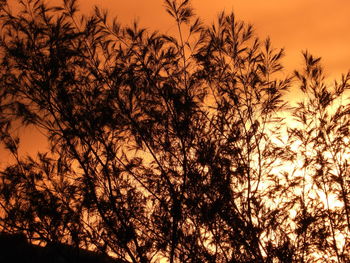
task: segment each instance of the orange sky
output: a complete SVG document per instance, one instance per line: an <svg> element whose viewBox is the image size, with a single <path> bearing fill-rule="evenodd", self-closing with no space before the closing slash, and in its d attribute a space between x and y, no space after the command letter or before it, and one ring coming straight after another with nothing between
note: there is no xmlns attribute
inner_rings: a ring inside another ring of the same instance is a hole
<svg viewBox="0 0 350 263"><path fill-rule="evenodd" d="M279 48L284 47L286 51L284 62L287 72L302 67L301 51L307 49L316 56L321 56L327 72L331 77L339 77L341 73L346 73L350 67L350 31L350 0L344 0L292 0L195 0L191 0L197 14L207 23L211 23L219 12L223 10L235 12L236 16L240 19L253 24L258 35L263 38L270 36L274 47ZM150 29L168 32L175 29L174 23L163 8L163 0L79 0L82 13L90 13L95 5L108 9L111 16L118 16L120 23L131 23L136 17L141 25ZM30 152L34 149L41 148L45 143L38 139L38 133L33 130L26 130L21 146L22 152ZM57 3L59 0L48 0L47 2ZM3 161L7 162L7 157ZM7 0L11 2L16 0Z"/></svg>
<svg viewBox="0 0 350 263"><path fill-rule="evenodd" d="M350 33L350 1L346 0L287 0L192 0L192 5L199 16L207 23L212 22L220 11L225 10L229 12L233 10L238 18L253 24L259 36L263 38L270 36L275 47L279 48L284 47L287 55L284 60L284 64L289 71L302 66L301 51L307 49L316 56L321 56L327 73L335 78L341 73L346 73L350 68ZM122 23L131 23L136 17L141 25L164 32L171 30L173 24L171 19L163 7L163 0L79 0L82 12L88 12L96 5L109 10L110 15L117 16Z"/></svg>

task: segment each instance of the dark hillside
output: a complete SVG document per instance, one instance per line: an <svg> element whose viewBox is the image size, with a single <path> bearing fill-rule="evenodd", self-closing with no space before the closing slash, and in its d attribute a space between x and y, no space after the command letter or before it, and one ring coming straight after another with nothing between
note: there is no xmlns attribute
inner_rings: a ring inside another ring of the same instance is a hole
<svg viewBox="0 0 350 263"><path fill-rule="evenodd" d="M111 258L111 257L87 250L79 249L63 244L50 244L44 247L30 244L23 235L13 235L4 233L0 233L0 263L11 263L15 262L30 263L88 263L122 263L126 261Z"/></svg>

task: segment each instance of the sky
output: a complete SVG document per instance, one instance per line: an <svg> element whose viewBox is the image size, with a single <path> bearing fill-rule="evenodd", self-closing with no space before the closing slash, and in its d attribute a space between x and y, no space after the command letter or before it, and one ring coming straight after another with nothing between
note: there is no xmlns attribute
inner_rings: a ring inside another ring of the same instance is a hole
<svg viewBox="0 0 350 263"><path fill-rule="evenodd" d="M269 36L275 48L285 48L286 54L284 61L285 68L290 71L302 67L302 58L301 51L307 50L316 56L321 56L329 77L339 77L341 73L346 73L350 68L350 1L346 0L264 0L192 0L192 6L205 23L213 22L218 13L223 10L229 12L233 11L239 19L252 24L258 36L264 39ZM163 0L91 0L87 1L80 1L81 11L86 13L92 11L94 4L108 10L111 16L117 16L120 23L130 23L137 19L141 25L150 29L166 32L171 30L174 24L170 17L165 11L163 5Z"/></svg>
<svg viewBox="0 0 350 263"><path fill-rule="evenodd" d="M204 23L209 24L214 21L218 13L224 10L228 12L233 11L238 19L253 24L257 35L263 39L269 36L275 48L285 48L286 56L283 61L286 74L296 69L301 69L303 65L301 51L307 50L316 56L321 56L328 76L332 78L339 78L342 73L346 73L350 68L350 0L342 0L266 0L192 0L192 5L197 15L201 17ZM166 12L163 5L163 0L79 0L80 11L85 14L91 13L95 5L108 10L110 17L117 17L122 24L131 24L136 18L141 26L154 30L158 30L163 33L175 31L175 23ZM42 148L44 144L43 140L33 139L40 137L35 129L27 129L23 135L21 149L23 153L30 152L34 149ZM59 0L47 0L56 4ZM11 2L16 0L7 0Z"/></svg>

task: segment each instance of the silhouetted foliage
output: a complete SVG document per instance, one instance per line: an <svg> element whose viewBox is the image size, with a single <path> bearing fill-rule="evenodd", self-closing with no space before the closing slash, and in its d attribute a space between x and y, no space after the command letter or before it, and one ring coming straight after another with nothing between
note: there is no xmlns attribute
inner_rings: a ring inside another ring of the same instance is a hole
<svg viewBox="0 0 350 263"><path fill-rule="evenodd" d="M281 61L284 51L272 47L270 39L261 42L254 34L252 26L236 19L234 14L221 13L213 25L204 25L194 14L189 1L164 0L164 7L176 23L178 31L176 36L146 30L135 23L130 26L122 26L97 7L92 16L81 16L75 0L64 0L61 7L49 7L41 1L18 1L22 9L14 15L6 3L1 8L1 60L0 89L2 141L16 161L1 171L0 199L1 211L0 230L12 233L23 233L29 241L38 244L62 243L111 255L129 262L155 262L164 259L171 262L349 262L349 178L347 166L349 107L340 100L349 86L349 74L331 88L324 82L319 60L305 52L306 69L294 75L305 97L295 108L288 108L283 95L292 86L292 77L283 77ZM14 126L19 123L34 126L46 136L51 149L36 156L21 157L18 152L19 140L15 135ZM289 109L295 118L292 123L283 119ZM337 198L342 205L335 207L330 205L331 198ZM325 196L325 203L319 196Z"/></svg>
<svg viewBox="0 0 350 263"><path fill-rule="evenodd" d="M298 214L300 226L297 230L298 250L302 250L297 259L302 262L307 261L314 261L318 258L322 258L322 261L335 262L346 262L350 261L349 246L349 191L349 171L347 165L349 154L348 144L349 138L349 106L345 93L349 88L350 74L343 75L340 81L336 81L332 84L327 84L320 62L320 58L316 58L304 51L305 68L302 72L295 71L295 75L304 98L293 110L293 115L298 124L296 127L290 129L290 135L294 143L300 143L298 157L302 164L300 168L303 170L298 181L298 186L301 191L299 198L295 203L300 211Z"/></svg>

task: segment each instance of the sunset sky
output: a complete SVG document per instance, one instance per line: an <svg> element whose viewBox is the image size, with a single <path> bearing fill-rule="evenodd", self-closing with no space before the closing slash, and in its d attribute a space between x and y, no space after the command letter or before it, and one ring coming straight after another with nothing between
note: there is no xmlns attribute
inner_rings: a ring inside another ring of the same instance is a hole
<svg viewBox="0 0 350 263"><path fill-rule="evenodd" d="M350 68L350 21L350 1L346 0L323 1L317 0L295 0L291 1L269 0L192 0L192 4L197 15L201 17L204 23L209 24L214 21L218 13L223 10L229 12L233 11L240 20L253 24L257 34L262 38L270 37L275 48L285 48L286 56L283 61L286 73L302 67L302 58L301 51L308 49L314 56L321 56L327 74L332 78L338 78L342 73L346 73ZM141 26L167 33L172 32L176 33L174 22L166 12L163 5L163 0L91 0L85 1L79 0L80 12L87 14L91 13L95 5L108 10L111 17L117 16L119 21L123 24L131 24L136 18ZM33 140L34 137L38 138L38 132L31 130L26 130L21 147L23 153L42 147L42 140ZM48 0L47 3L61 3L57 0ZM289 95L293 98L293 92ZM16 0L8 0L11 2Z"/></svg>
<svg viewBox="0 0 350 263"><path fill-rule="evenodd" d="M323 0L295 0L291 1L271 0L264 1L260 0L192 0L192 6L205 23L211 23L220 11L224 10L228 12L233 11L239 19L253 24L258 35L262 38L270 36L273 44L277 48L285 47L286 55L284 62L287 70L294 70L302 65L301 51L306 49L316 56L321 56L327 72L331 77L336 77L350 69L350 34L347 34L350 30L350 1L344 0L327 1ZM117 16L121 23L130 23L136 18L142 26L163 32L171 31L174 23L164 9L162 0L91 0L87 1L80 1L81 11L90 12L95 4L108 10L111 16Z"/></svg>

